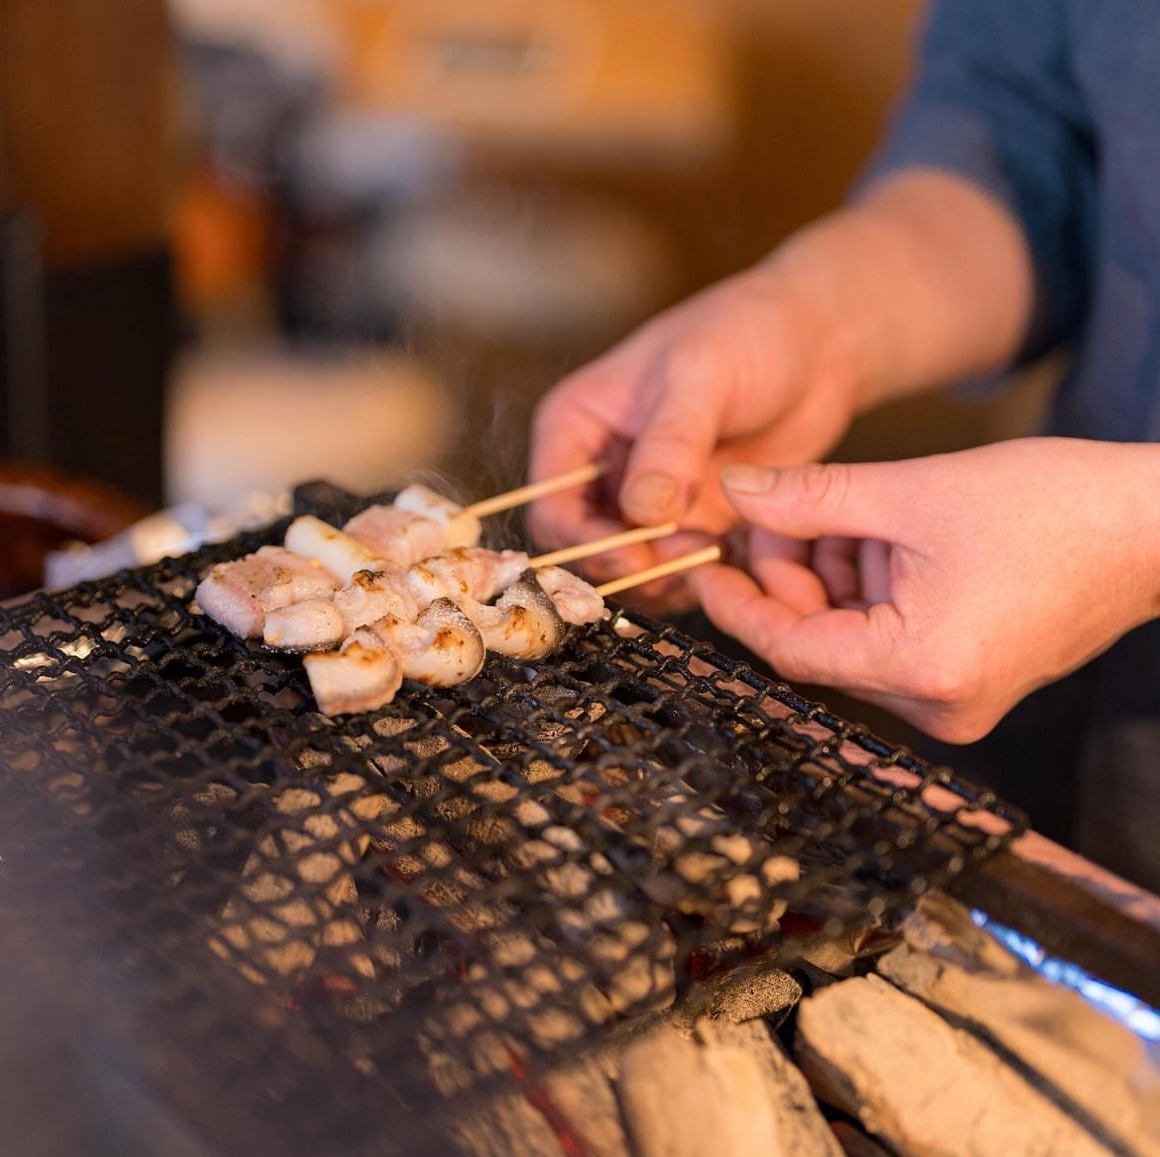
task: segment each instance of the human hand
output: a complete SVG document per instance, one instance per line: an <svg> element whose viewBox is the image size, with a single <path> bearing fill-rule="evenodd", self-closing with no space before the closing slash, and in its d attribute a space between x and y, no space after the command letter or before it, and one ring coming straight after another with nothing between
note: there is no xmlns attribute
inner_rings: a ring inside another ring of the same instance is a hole
<svg viewBox="0 0 1160 1157"><path fill-rule="evenodd" d="M694 572L690 580L711 620L766 659L787 679L826 684L889 709L939 739L965 744L983 736L1025 695L1088 662L1133 627L1160 615L1160 448L1062 439L1024 439L957 453L896 463L809 466L778 471L740 466L726 472L726 491L740 516L750 523L748 573L721 565Z"/></svg>
<svg viewBox="0 0 1160 1157"><path fill-rule="evenodd" d="M863 193L856 202L799 232L758 266L703 293L650 323L606 356L562 382L540 406L533 431L532 476L540 480L601 458L612 469L600 486L547 499L531 509L532 534L549 547L593 539L630 525L677 520L690 531L717 536L735 522L735 512L719 486L720 469L731 462L783 465L819 460L833 447L856 411L894 397L997 370L1021 348L1031 311L1033 277L1027 246L1017 221L990 197L952 174L918 170L893 174ZM587 568L593 577L608 577L647 566L696 545L685 538L597 559Z"/></svg>
<svg viewBox="0 0 1160 1157"><path fill-rule="evenodd" d="M541 403L534 426L531 477L545 479L598 459L609 465L609 473L593 490L560 494L537 504L530 513L533 536L550 547L595 539L622 529L625 523L648 525L676 519L692 534L719 535L737 520L720 487L721 468L731 461L804 462L827 452L846 429L853 408L843 348L827 312L793 288L802 280L786 274L784 264L773 261L725 282L654 320L608 354L565 380ZM594 559L586 569L596 578L644 568L696 544L686 537L653 546L642 546Z"/></svg>

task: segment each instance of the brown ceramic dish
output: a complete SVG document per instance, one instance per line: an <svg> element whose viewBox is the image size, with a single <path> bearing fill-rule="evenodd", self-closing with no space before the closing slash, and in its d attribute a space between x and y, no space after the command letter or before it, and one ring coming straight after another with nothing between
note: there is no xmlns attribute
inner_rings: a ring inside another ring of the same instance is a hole
<svg viewBox="0 0 1160 1157"><path fill-rule="evenodd" d="M72 539L92 544L117 533L147 514L149 509L108 485L73 477L50 468L27 463L0 463L0 601L41 586L43 579L43 562L46 554Z"/></svg>

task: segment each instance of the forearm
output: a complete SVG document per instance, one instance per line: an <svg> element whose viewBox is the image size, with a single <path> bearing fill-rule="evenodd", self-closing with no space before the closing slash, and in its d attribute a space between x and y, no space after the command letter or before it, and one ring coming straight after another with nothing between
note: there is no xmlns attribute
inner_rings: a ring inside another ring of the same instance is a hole
<svg viewBox="0 0 1160 1157"><path fill-rule="evenodd" d="M916 170L897 174L870 188L856 204L833 213L794 237L767 259L767 267L802 308L812 314L830 338L827 356L847 388L853 408L861 411L891 398L935 388L1002 369L1015 357L1026 335L1032 311L1033 277L1029 248L1017 222L1004 208L961 179L946 173Z"/></svg>
<svg viewBox="0 0 1160 1157"><path fill-rule="evenodd" d="M1086 542L1076 542L1076 552L1095 551L1109 560L1111 573L1096 596L1114 600L1122 612L1125 631L1160 616L1160 502L1160 445L1152 443L1117 444L1113 443L1079 442L1102 460L1103 472L1093 472L1093 484L1089 486L1084 479L1077 479L1077 495L1071 505L1083 503L1080 513L1104 533ZM1075 526L1075 512L1068 510L1067 523Z"/></svg>

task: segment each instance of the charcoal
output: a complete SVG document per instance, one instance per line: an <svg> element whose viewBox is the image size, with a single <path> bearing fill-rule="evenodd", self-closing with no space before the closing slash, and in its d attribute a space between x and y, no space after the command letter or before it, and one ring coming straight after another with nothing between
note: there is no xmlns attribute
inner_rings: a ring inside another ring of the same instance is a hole
<svg viewBox="0 0 1160 1157"><path fill-rule="evenodd" d="M901 926L906 940L882 959L877 967L888 979L990 1041L995 1041L1022 1064L1030 1080L1075 1112L1081 1113L1116 1146L1139 1155L1160 1155L1160 1062L1150 1056L1142 1040L1121 1024L1093 1008L1077 993L1038 976L972 922L969 911L942 894L925 898Z"/></svg>
<svg viewBox="0 0 1160 1157"><path fill-rule="evenodd" d="M851 978L824 988L802 1002L798 1016L794 1056L818 1097L859 1119L866 1128L899 1154L926 1157L1003 1154L1007 1157L1092 1157L1112 1153L970 1034L952 1026L911 996L905 995L877 976Z"/></svg>
<svg viewBox="0 0 1160 1157"><path fill-rule="evenodd" d="M727 1153L734 1157L840 1157L841 1152L802 1078L759 1021L744 1025L700 1025L690 1040L670 1028L656 1031L629 1047L622 1060L619 1090L632 1140L641 1157L700 1157L708 1153Z"/></svg>

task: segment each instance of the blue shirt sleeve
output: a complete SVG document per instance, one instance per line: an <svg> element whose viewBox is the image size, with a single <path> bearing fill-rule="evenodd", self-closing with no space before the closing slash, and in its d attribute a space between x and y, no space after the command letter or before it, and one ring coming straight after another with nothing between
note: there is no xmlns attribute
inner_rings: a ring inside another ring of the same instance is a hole
<svg viewBox="0 0 1160 1157"><path fill-rule="evenodd" d="M906 168L919 167L946 170L975 184L1010 210L1021 224L1033 255L1036 285L1035 312L1019 362L1029 361L1076 334L1086 313L1092 278L1095 159L1094 137L1087 109L1071 69L1066 0L935 0L921 42L917 75L861 185Z"/></svg>

